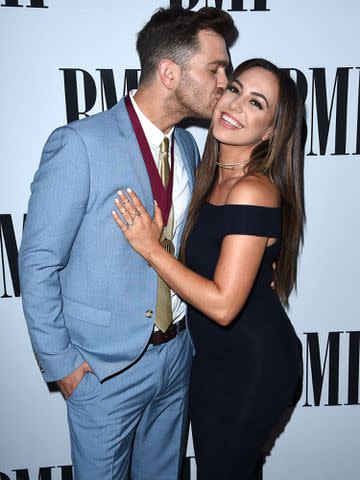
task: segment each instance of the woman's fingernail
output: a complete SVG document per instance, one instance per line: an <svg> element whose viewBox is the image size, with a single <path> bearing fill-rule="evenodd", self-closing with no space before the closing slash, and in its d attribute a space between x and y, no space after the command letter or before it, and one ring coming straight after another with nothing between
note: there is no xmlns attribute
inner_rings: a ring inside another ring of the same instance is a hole
<svg viewBox="0 0 360 480"><path fill-rule="evenodd" d="M131 188L127 188L127 191L128 193L132 193L132 189Z"/></svg>
<svg viewBox="0 0 360 480"><path fill-rule="evenodd" d="M120 189L117 193L119 194L117 195L123 195L123 193Z"/></svg>
<svg viewBox="0 0 360 480"><path fill-rule="evenodd" d="M158 205L158 204L156 200L154 198L154 202L157 207Z"/></svg>
<svg viewBox="0 0 360 480"><path fill-rule="evenodd" d="M119 203L119 199L117 198L115 198L115 203L119 204L117 203Z"/></svg>
<svg viewBox="0 0 360 480"><path fill-rule="evenodd" d="M112 215L115 216L116 214L116 213L113 209L112 211Z"/></svg>

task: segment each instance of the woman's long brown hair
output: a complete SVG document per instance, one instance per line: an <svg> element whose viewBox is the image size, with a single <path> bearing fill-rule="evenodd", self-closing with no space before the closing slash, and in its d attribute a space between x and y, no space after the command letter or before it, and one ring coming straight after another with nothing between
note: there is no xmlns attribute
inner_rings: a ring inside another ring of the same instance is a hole
<svg viewBox="0 0 360 480"><path fill-rule="evenodd" d="M274 274L276 285L276 290L282 302L287 306L289 295L296 285L298 252L303 240L303 228L305 219L303 185L303 175L304 157L301 142L301 138L303 123L303 108L294 82L288 74L267 60L261 59L250 59L240 64L233 72L230 78L230 82L235 79L243 72L254 67L260 67L273 73L279 81L279 99L274 120L274 126L272 138L257 145L253 150L249 161L246 167L246 176L257 175L266 175L278 189L281 197L282 217L282 236L280 252ZM181 258L185 260L185 251L187 242L197 220L201 208L213 191L218 177L218 168L216 164L219 153L219 143L212 134L211 126L206 141L202 161L198 169L196 183L190 205L181 248Z"/></svg>

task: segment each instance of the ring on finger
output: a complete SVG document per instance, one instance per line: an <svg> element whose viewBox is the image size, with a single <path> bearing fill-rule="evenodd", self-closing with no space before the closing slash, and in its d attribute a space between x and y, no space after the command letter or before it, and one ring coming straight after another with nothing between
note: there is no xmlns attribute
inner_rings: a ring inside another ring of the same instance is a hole
<svg viewBox="0 0 360 480"><path fill-rule="evenodd" d="M130 216L133 218L140 215L139 211L136 209L135 210L131 212L129 211Z"/></svg>

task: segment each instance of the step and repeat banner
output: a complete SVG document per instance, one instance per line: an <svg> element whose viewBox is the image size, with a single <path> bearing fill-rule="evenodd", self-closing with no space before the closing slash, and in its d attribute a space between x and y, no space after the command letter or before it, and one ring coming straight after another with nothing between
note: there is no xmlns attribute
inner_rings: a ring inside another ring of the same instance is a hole
<svg viewBox="0 0 360 480"><path fill-rule="evenodd" d="M360 42L358 23L360 8L358 1L314 0L295 1L281 0L166 1L146 0L0 0L1 103L0 114L0 254L0 480L71 480L72 474L65 403L60 394L44 383L34 359L21 307L17 260L32 178L37 167L43 145L51 131L59 126L112 107L129 89L136 87L139 76L139 63L135 48L136 34L158 7L172 4L195 10L207 5L220 7L231 14L240 32L239 38L230 51L234 67L248 57L264 57L289 70L299 87L307 112L307 131L305 171L305 186L307 221L304 247L300 260L298 290L291 298L290 317L303 344L304 360L304 387L301 399L284 431L280 434L263 470L263 480L356 480L360 475L359 348L360 344L358 239L360 232L359 220L360 136L360 60L358 50ZM184 479L196 480L196 466L190 436L188 444ZM198 127L189 127L202 149L207 131Z"/></svg>

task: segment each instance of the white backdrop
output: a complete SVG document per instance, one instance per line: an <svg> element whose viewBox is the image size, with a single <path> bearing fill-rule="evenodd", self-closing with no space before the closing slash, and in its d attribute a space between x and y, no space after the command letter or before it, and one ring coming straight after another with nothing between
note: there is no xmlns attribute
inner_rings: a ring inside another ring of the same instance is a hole
<svg viewBox="0 0 360 480"><path fill-rule="evenodd" d="M265 57L282 67L300 70L308 88L306 102L309 133L306 146L305 183L307 219L305 244L301 258L297 296L292 297L290 315L304 348L305 379L303 396L285 431L280 437L264 470L264 480L356 480L360 472L359 439L360 426L359 387L359 348L358 239L359 233L358 198L360 141L357 142L358 124L360 62L358 56L360 7L357 0L307 0L290 2L286 0L223 0L215 3L231 13L240 31L239 39L231 50L233 65L253 56ZM64 402L59 393L50 393L39 372L33 356L16 286L16 271L12 267L21 238L23 216L26 211L30 185L45 139L54 128L67 122L63 69L83 69L93 78L97 89L96 101L88 114L102 110L99 68L113 70L118 100L123 94L125 69L139 69L135 46L136 34L157 7L169 5L169 1L143 0L120 1L70 0L0 0L1 103L0 208L1 265L0 276L0 480L38 479L40 467L42 480L59 479L70 480L68 469L59 467L71 464ZM84 110L83 74L78 72L77 96L80 111ZM206 5L205 0L173 2L196 9ZM192 131L202 149L206 131L192 127ZM194 461L190 458L192 480L196 478ZM193 457L191 440L188 447L188 456ZM12 226L16 237L11 237Z"/></svg>

